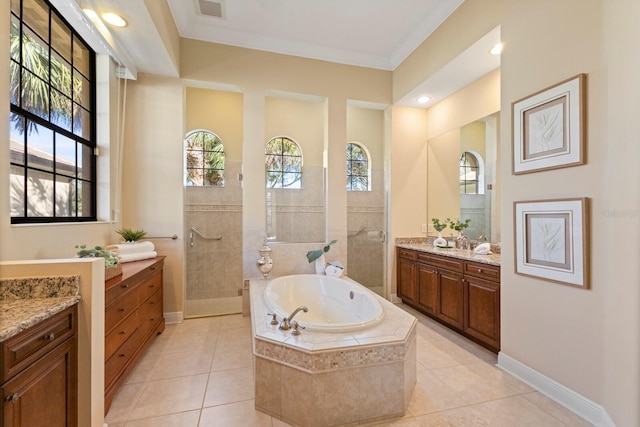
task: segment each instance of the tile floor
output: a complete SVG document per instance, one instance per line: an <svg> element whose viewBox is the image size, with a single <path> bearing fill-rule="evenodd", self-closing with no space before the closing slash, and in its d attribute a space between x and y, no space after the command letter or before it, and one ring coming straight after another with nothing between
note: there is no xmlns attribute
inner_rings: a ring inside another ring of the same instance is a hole
<svg viewBox="0 0 640 427"><path fill-rule="evenodd" d="M156 339L115 397L105 421L112 427L201 427L210 426L239 427L283 427L288 425L254 409L251 331L250 320L239 315L192 319L177 325L167 325L165 332ZM417 344L417 383L405 417L382 424L407 427L430 426L502 426L506 427L587 426L591 425L516 379L495 367L496 356L408 307L400 306L418 317Z"/></svg>

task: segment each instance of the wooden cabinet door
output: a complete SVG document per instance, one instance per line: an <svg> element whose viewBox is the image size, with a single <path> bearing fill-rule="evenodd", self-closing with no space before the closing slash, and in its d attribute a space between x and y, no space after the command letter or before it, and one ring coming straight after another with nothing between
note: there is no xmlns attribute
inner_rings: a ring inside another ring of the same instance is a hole
<svg viewBox="0 0 640 427"><path fill-rule="evenodd" d="M397 266L398 270L397 279L397 294L403 301L412 304L416 304L416 265L414 261L409 260L402 258L398 258Z"/></svg>
<svg viewBox="0 0 640 427"><path fill-rule="evenodd" d="M499 283L466 276L464 285L466 297L464 328L464 332L485 343L494 349L499 351L500 345L500 298Z"/></svg>
<svg viewBox="0 0 640 427"><path fill-rule="evenodd" d="M463 328L464 308L464 292L462 274L445 270L438 270L438 308L437 317L452 326L461 329Z"/></svg>
<svg viewBox="0 0 640 427"><path fill-rule="evenodd" d="M1 391L2 405L2 417L3 425L7 427L77 427L77 360L76 339L72 338L63 343L6 383Z"/></svg>
<svg viewBox="0 0 640 427"><path fill-rule="evenodd" d="M417 266L418 292L418 304L421 309L428 314L437 315L438 310L437 306L438 300L438 273L436 268L418 263Z"/></svg>

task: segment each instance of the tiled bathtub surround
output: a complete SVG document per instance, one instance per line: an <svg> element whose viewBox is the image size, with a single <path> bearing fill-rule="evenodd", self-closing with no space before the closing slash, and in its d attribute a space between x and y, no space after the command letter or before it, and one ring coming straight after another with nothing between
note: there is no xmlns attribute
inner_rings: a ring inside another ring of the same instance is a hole
<svg viewBox="0 0 640 427"><path fill-rule="evenodd" d="M342 333L324 333L305 331L297 337L271 324L263 298L263 293L268 281L252 280L250 286L251 294L252 325L254 340L255 387L255 408L288 423L303 426L338 425L377 421L405 415L416 380L416 322L415 318L383 299L378 297L385 311L385 318L381 324L362 331Z"/></svg>
<svg viewBox="0 0 640 427"><path fill-rule="evenodd" d="M0 279L0 341L4 341L35 324L79 302L79 276L55 276L53 277L42 277L6 279Z"/></svg>

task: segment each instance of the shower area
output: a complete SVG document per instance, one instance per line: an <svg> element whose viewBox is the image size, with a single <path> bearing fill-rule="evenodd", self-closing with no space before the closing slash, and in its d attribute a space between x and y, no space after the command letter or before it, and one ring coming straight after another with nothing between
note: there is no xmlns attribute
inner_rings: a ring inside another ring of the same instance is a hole
<svg viewBox="0 0 640 427"><path fill-rule="evenodd" d="M387 220L384 162L384 111L380 109L365 108L355 105L349 105L347 111L347 137L349 142L347 146L347 257L349 277L378 294L385 297L386 226Z"/></svg>
<svg viewBox="0 0 640 427"><path fill-rule="evenodd" d="M187 87L186 92L187 107L185 144L184 221L185 251L185 300L184 317L189 318L240 313L242 309L242 243L243 239L242 212L242 98L241 94L208 89Z"/></svg>

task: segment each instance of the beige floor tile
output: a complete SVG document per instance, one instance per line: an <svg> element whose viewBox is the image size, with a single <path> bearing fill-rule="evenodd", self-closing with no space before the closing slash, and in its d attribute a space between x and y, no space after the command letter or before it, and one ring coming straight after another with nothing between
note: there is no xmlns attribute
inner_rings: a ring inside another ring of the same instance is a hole
<svg viewBox="0 0 640 427"><path fill-rule="evenodd" d="M124 385L120 387L113 400L108 413L104 420L107 424L125 422L133 409L135 404L143 392L146 386L146 383L139 383L135 384Z"/></svg>
<svg viewBox="0 0 640 427"><path fill-rule="evenodd" d="M200 410L196 410L192 411L184 412L139 420L130 421L125 424L124 427L198 427L198 424L200 416Z"/></svg>
<svg viewBox="0 0 640 427"><path fill-rule="evenodd" d="M492 427L479 413L469 406L463 407L427 415L421 416L415 418L418 426L423 427ZM513 427L519 426L516 424L510 427Z"/></svg>
<svg viewBox="0 0 640 427"><path fill-rule="evenodd" d="M292 427L292 425L280 420L276 419L277 418L272 418L272 426L275 427Z"/></svg>
<svg viewBox="0 0 640 427"><path fill-rule="evenodd" d="M482 370L479 366L480 364L470 364L445 368L435 369L428 371L456 392L468 404L472 404L512 396L519 393L510 388L499 378L493 377Z"/></svg>
<svg viewBox="0 0 640 427"><path fill-rule="evenodd" d="M538 392L532 392L521 395L526 399L541 409L548 413L561 422L566 426L577 427L587 427L593 425L570 411Z"/></svg>
<svg viewBox="0 0 640 427"><path fill-rule="evenodd" d="M214 372L210 374L204 402L204 407L219 405L236 402L250 400L254 398L254 391L253 368L243 368Z"/></svg>
<svg viewBox="0 0 640 427"><path fill-rule="evenodd" d="M221 321L220 329L227 329L244 328L250 332L251 328L251 317L244 317L240 314L236 315L232 315L224 316L220 317Z"/></svg>
<svg viewBox="0 0 640 427"><path fill-rule="evenodd" d="M229 346L217 346L215 350L211 367L211 371L219 371L247 367L251 367L253 362L253 354L252 347L242 344L243 345Z"/></svg>
<svg viewBox="0 0 640 427"><path fill-rule="evenodd" d="M151 379L155 380L209 373L213 357L213 353L209 351L197 352L188 351L186 352L175 352L165 353L159 356L155 366Z"/></svg>
<svg viewBox="0 0 640 427"><path fill-rule="evenodd" d="M173 337L173 333L169 334L165 334L166 330L165 328L165 332L156 336L144 354L155 354L155 355L163 353L166 349L168 347L171 345Z"/></svg>
<svg viewBox="0 0 640 427"><path fill-rule="evenodd" d="M252 345L252 341L251 330L242 327L239 328L222 329L219 331L217 345L219 347L239 346L244 345L249 347Z"/></svg>
<svg viewBox="0 0 640 427"><path fill-rule="evenodd" d="M142 383L150 381L152 377L157 362L161 354L162 353L154 354L145 352L125 381L125 384Z"/></svg>
<svg viewBox="0 0 640 427"><path fill-rule="evenodd" d="M193 410L201 409L208 378L207 374L175 378L149 382L147 387L139 398L130 415L128 420L142 419L156 416Z"/></svg>
<svg viewBox="0 0 640 427"><path fill-rule="evenodd" d="M417 416L463 406L468 404L459 396L458 392L450 388L446 384L435 377L429 371L423 370L417 373L417 381L408 408L409 413L413 416Z"/></svg>
<svg viewBox="0 0 640 427"><path fill-rule="evenodd" d="M515 426L522 427L563 427L562 423L552 416L526 399L520 396L510 397L511 398L500 399L472 406L488 423L491 427L511 427Z"/></svg>
<svg viewBox="0 0 640 427"><path fill-rule="evenodd" d="M217 332L220 328L223 321L223 317L203 317L199 318L187 319L181 323L177 325L176 332L180 333L199 332Z"/></svg>
<svg viewBox="0 0 640 427"><path fill-rule="evenodd" d="M187 351L194 352L207 352L212 353L216 346L218 333L215 331L211 332L193 331L192 332L176 333L169 345L168 344L162 353L179 352L183 352Z"/></svg>
<svg viewBox="0 0 640 427"><path fill-rule="evenodd" d="M272 427L272 422L271 417L267 415L255 410L253 400L205 408L202 411L199 427L231 427L235 426L242 427Z"/></svg>

